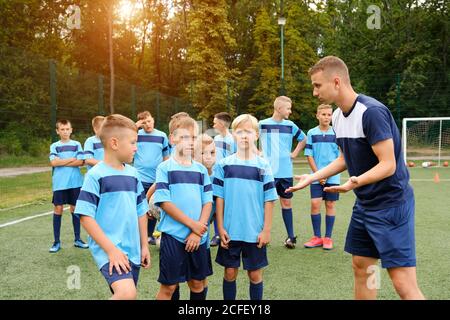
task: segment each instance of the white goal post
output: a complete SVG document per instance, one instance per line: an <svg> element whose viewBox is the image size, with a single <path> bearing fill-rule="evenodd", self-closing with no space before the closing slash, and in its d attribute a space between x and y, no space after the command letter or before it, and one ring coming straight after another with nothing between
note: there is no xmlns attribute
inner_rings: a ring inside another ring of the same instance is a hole
<svg viewBox="0 0 450 320"><path fill-rule="evenodd" d="M417 160L425 161L426 160L435 161L439 167L444 160L450 160L450 117L425 117L421 118L404 118L402 122L402 144L404 159L405 162Z"/></svg>

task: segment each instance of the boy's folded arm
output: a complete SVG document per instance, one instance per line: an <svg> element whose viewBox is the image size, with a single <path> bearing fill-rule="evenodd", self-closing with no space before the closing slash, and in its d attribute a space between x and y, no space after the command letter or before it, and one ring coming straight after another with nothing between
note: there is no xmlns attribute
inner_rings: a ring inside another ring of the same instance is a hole
<svg viewBox="0 0 450 320"><path fill-rule="evenodd" d="M84 160L78 159L76 159L72 161L65 166L75 167L82 166L84 165Z"/></svg>
<svg viewBox="0 0 450 320"><path fill-rule="evenodd" d="M55 167L60 166L66 166L70 163L77 160L75 159L77 158L71 158L65 159L55 158L55 159L50 161L51 166Z"/></svg>
<svg viewBox="0 0 450 320"><path fill-rule="evenodd" d="M89 158L84 160L85 164L92 166L96 165L96 164L101 161L98 160L93 158Z"/></svg>

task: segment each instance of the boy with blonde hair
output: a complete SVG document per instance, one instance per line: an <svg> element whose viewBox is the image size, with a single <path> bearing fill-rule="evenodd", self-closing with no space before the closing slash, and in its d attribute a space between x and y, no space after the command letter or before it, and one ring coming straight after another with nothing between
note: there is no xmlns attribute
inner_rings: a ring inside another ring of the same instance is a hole
<svg viewBox="0 0 450 320"><path fill-rule="evenodd" d="M209 272L208 263L208 254L206 246L207 236L206 232L212 205L212 188L207 169L201 164L192 160L194 152L194 145L198 132L198 126L194 119L187 117L179 119L173 119L169 125L171 140L175 146L173 154L169 159L158 166L156 174L156 190L154 196L154 203L162 209L160 222L157 229L161 232L160 255L160 272L158 280L161 285L156 298L160 300L170 300L179 283L187 281L190 291L190 300L205 300L204 281Z"/></svg>
<svg viewBox="0 0 450 320"><path fill-rule="evenodd" d="M339 197L339 193L328 193L323 190L327 187L336 186L340 184L340 175L338 174L325 179L316 181L310 185L311 204L311 218L314 235L309 241L304 244L304 247L309 248L321 247L325 250L329 250L333 249L333 241L331 237L336 213L335 204ZM313 173L325 167L339 157L339 149L336 143L336 136L334 131L330 124L333 110L331 105L325 104L318 105L316 117L320 124L314 128L309 130L307 134L307 142L304 153ZM324 239L321 236L321 219L320 208L323 200L325 201L326 215L326 231Z"/></svg>
<svg viewBox="0 0 450 320"><path fill-rule="evenodd" d="M80 222L78 217L74 213L76 203L83 181L80 168L84 163L84 155L80 142L69 139L72 133L72 127L70 121L64 119L56 121L56 131L61 139L50 146L50 154L49 158L51 166L53 167L52 174L52 183L54 211L53 220L54 243L48 252L55 253L61 249L60 236L61 223L64 204L69 204L75 237L74 246L83 249L88 248L88 245L81 240L80 235Z"/></svg>
<svg viewBox="0 0 450 320"><path fill-rule="evenodd" d="M249 290L251 300L261 300L263 296L263 284L262 269L268 265L266 246L270 241L270 235L274 202L277 198L273 175L270 166L267 161L256 154L255 144L258 138L258 120L249 114L244 114L237 117L232 123L233 135L237 145L237 153L221 160L216 166L214 173L214 194L216 198L216 217L222 243L217 252L216 262L224 267L223 294L225 300L236 300L236 280L242 255L243 267L247 272L250 281Z"/></svg>
<svg viewBox="0 0 450 320"><path fill-rule="evenodd" d="M81 217L81 223L90 236L89 243L91 252L100 271L106 280L113 294L112 299L136 299L137 293L137 285L140 267L148 268L150 264L150 255L147 240L147 216L148 206L143 188L136 169L130 165L137 148L137 127L133 121L119 114L114 114L105 118L99 135L105 149L104 161L100 162L87 173L77 203L75 213Z"/></svg>
<svg viewBox="0 0 450 320"><path fill-rule="evenodd" d="M95 135L90 137L86 139L84 146L84 159L87 166L87 170L91 169L94 166L104 158L104 149L99 136L100 129L105 117L101 116L97 116L92 119L92 127Z"/></svg>
<svg viewBox="0 0 450 320"><path fill-rule="evenodd" d="M288 119L292 111L292 102L290 98L285 96L278 96L274 102L274 111L272 117L259 122L260 136L260 145L265 158L270 163L275 180L276 189L279 196L282 212L282 216L287 232L287 237L284 243L285 247L289 249L295 248L296 244L296 237L294 232L294 228L292 206L292 200L293 194L284 190L293 185L293 168L292 159L296 158L298 154L306 145L306 137L302 130L293 122ZM299 141L293 152L292 149L294 139Z"/></svg>

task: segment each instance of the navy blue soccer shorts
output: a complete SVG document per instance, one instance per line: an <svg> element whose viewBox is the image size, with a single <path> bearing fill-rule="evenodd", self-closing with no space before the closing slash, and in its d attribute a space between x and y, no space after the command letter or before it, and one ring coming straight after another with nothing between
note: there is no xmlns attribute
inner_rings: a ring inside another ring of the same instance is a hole
<svg viewBox="0 0 450 320"><path fill-rule="evenodd" d="M326 183L324 186L319 183L316 184L311 184L310 187L310 191L311 199L320 198L327 201L335 201L339 200L339 193L335 193L325 192L322 190L326 187L336 186L339 184L330 184Z"/></svg>
<svg viewBox="0 0 450 320"><path fill-rule="evenodd" d="M100 270L100 271L104 277L107 282L112 293L114 294L114 292L111 286L113 283L119 280L128 279L133 279L135 286L137 287L138 280L140 268L140 266L135 264L130 261L129 262L132 269L130 272L126 273L122 270L121 269L122 275L119 275L119 274L114 266L112 270L112 275L109 275L109 262L103 266Z"/></svg>
<svg viewBox="0 0 450 320"><path fill-rule="evenodd" d="M212 274L212 269L211 264L208 259L208 252L206 242L198 247L200 248L193 252L187 252L185 249L185 244L177 240L173 237L166 233L162 233L160 247L160 258L159 262L160 270L158 281L159 282L164 285L172 285L191 280L203 280L208 276Z"/></svg>
<svg viewBox="0 0 450 320"><path fill-rule="evenodd" d="M379 258L383 268L406 267L412 267L416 266L415 240L414 227L414 213L415 209L414 196L412 195L402 204L398 206L379 210L370 210L362 208L358 203L355 203L347 235L345 247L345 251L353 255L366 257Z"/></svg>
<svg viewBox="0 0 450 320"><path fill-rule="evenodd" d="M72 188L70 189L69 189L53 191L53 195L52 202L55 206L58 205L62 205L67 204L75 206L77 200L80 193L81 188Z"/></svg>
<svg viewBox="0 0 450 320"><path fill-rule="evenodd" d="M293 178L275 178L274 180L277 193L279 197L286 199L290 199L293 197L293 193L289 192L290 193L286 193L285 190L293 186Z"/></svg>
<svg viewBox="0 0 450 320"><path fill-rule="evenodd" d="M229 243L229 247L230 248L226 249L220 246L217 251L216 262L220 265L226 268L239 268L240 264L241 256L244 270L257 270L262 268L268 266L268 261L266 247L258 248L256 243L250 243L241 241L237 241L231 240Z"/></svg>

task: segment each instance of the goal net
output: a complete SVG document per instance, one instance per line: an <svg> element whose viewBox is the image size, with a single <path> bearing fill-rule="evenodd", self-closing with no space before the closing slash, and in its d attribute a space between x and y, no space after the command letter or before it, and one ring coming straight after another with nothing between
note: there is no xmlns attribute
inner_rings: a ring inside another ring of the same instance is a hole
<svg viewBox="0 0 450 320"><path fill-rule="evenodd" d="M439 167L443 161L450 160L450 117L434 117L432 118L404 118L403 120L402 137L404 158L406 162L411 161L434 161Z"/></svg>

